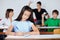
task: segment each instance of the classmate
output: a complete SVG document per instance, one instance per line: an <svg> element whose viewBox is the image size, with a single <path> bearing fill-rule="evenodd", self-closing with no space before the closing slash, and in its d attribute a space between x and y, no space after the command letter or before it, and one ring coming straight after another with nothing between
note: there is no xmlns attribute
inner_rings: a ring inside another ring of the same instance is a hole
<svg viewBox="0 0 60 40"><path fill-rule="evenodd" d="M53 17L48 19L44 22L44 15L42 15L42 25L44 25L50 27L59 27L60 23L60 21L57 17L59 14L58 10L53 10L52 13ZM48 32L53 32L54 29L48 29Z"/></svg>
<svg viewBox="0 0 60 40"><path fill-rule="evenodd" d="M2 24L9 26L12 21L12 16L14 15L13 10L14 9L7 9L6 11L5 18L0 21L0 24L4 25Z"/></svg>
<svg viewBox="0 0 60 40"><path fill-rule="evenodd" d="M32 9L30 7L26 6L24 6L21 11L18 17L17 18L12 24L6 33L8 35L18 35L18 36L30 34L31 35L39 34L39 32L37 28L35 26L33 22L33 16L32 18L33 13L32 15ZM30 31L32 27L33 31L31 33ZM13 28L14 28L14 32L11 32Z"/></svg>
<svg viewBox="0 0 60 40"><path fill-rule="evenodd" d="M39 0L37 3L37 8L33 9L32 9L36 16L37 22L36 20L36 24L41 26L42 22L41 23L42 19L42 14L46 13L48 15L47 11L46 10L46 9L41 8L42 4ZM31 4L31 2L29 2L28 6L32 5ZM45 20L46 20L45 16L44 19ZM48 17L48 16L47 15L47 17Z"/></svg>
<svg viewBox="0 0 60 40"><path fill-rule="evenodd" d="M0 21L0 27L2 25L6 26L10 26L12 22L12 18L14 14L13 11L13 9L7 9L5 14L5 18Z"/></svg>

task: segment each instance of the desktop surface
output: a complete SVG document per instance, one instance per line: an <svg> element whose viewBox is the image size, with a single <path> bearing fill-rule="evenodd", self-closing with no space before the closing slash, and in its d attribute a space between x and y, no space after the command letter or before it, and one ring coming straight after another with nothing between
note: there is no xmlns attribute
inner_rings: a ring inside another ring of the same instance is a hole
<svg viewBox="0 0 60 40"><path fill-rule="evenodd" d="M30 35L18 36L14 36L8 35L5 39L5 40L9 39L7 40L19 40L17 39L21 40L19 39L24 40L29 40L27 39L32 40L42 40L40 39L44 40L48 40L46 39L52 40L53 39L58 40L59 39L60 40L60 34L55 34L57 35Z"/></svg>

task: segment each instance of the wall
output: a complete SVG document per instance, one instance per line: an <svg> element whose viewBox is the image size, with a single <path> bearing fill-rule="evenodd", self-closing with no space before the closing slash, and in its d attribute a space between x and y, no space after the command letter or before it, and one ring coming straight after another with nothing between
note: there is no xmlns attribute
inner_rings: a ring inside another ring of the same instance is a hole
<svg viewBox="0 0 60 40"><path fill-rule="evenodd" d="M27 5L30 0L4 0L0 0L0 18L4 18L5 13L6 9L10 8L14 9L14 14L13 19L15 19L18 15L20 12L21 8L25 5ZM33 3L32 2L31 6L33 9L36 8L36 3L37 1L41 1L42 3L42 8L45 8L48 12L51 17L52 17L52 10L56 9L59 10L60 13L60 0L31 0ZM60 19L60 14L59 17Z"/></svg>

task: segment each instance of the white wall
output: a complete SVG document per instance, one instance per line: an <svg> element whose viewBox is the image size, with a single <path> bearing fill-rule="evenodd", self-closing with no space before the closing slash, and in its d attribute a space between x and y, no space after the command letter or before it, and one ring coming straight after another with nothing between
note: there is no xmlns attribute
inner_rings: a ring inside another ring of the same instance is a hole
<svg viewBox="0 0 60 40"><path fill-rule="evenodd" d="M4 16L6 9L10 8L14 9L14 14L13 18L15 19L18 15L19 14L21 9L24 5L28 4L28 3L30 0L0 0L0 18L4 18ZM56 9L59 10L60 13L60 0L31 0L32 1L34 2L31 4L31 6L33 9L36 8L36 3L37 1L41 1L42 3L42 8L45 8L48 12L51 17L52 17L52 10ZM60 14L59 17L60 19Z"/></svg>

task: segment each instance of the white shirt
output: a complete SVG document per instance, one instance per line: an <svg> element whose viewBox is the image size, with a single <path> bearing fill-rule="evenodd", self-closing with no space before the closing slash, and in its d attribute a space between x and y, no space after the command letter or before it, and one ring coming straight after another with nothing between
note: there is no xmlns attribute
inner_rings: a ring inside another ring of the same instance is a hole
<svg viewBox="0 0 60 40"><path fill-rule="evenodd" d="M2 19L0 22L0 27L1 25L10 26L11 24L11 22L9 18L8 19L6 18Z"/></svg>
<svg viewBox="0 0 60 40"><path fill-rule="evenodd" d="M12 23L8 17L8 19L6 18L2 19L0 22L0 26L3 26L1 27L6 26L8 29L11 24ZM6 32L7 29L4 29L3 32Z"/></svg>

